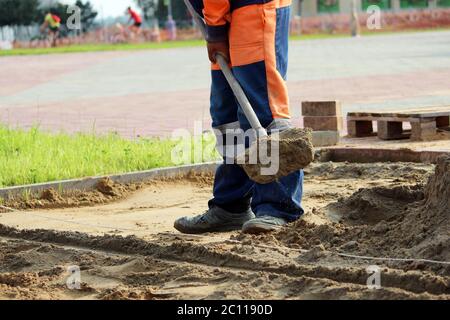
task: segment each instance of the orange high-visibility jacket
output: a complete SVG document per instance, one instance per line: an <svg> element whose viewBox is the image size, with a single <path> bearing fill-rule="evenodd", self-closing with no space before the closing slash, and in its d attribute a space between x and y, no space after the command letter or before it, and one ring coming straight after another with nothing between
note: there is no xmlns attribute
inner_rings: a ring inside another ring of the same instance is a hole
<svg viewBox="0 0 450 320"><path fill-rule="evenodd" d="M215 41L223 41L227 39L228 25L231 21L231 14L233 11L242 7L253 5L261 5L272 2L278 2L277 7L280 6L290 4L291 0L203 0L203 14L207 25L208 41L214 42ZM190 0L194 2L202 0Z"/></svg>
<svg viewBox="0 0 450 320"><path fill-rule="evenodd" d="M238 79L247 95L253 98L253 106L262 110L270 110L270 114L267 118L269 123L274 119L290 119L289 100L286 81L288 58L288 41L290 10L291 0L203 0L203 13L207 26L208 42L229 41L231 65ZM212 64L212 70L220 70L218 65ZM262 116L257 111L258 117ZM268 101L262 103L263 99Z"/></svg>

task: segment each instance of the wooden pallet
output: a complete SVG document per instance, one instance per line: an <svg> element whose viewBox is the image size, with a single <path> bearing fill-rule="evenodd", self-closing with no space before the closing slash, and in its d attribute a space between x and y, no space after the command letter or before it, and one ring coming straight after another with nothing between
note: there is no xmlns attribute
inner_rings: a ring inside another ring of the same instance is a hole
<svg viewBox="0 0 450 320"><path fill-rule="evenodd" d="M438 130L449 130L450 124L450 105L443 107L439 107L403 110L399 111L379 112L352 112L348 113L347 122L348 133L350 137L359 137L370 136L374 134L373 127L373 122L376 121L378 129L378 137L383 140L391 140L409 138L413 140L426 140L436 136ZM411 125L411 130L407 131L403 129L403 122L409 122Z"/></svg>

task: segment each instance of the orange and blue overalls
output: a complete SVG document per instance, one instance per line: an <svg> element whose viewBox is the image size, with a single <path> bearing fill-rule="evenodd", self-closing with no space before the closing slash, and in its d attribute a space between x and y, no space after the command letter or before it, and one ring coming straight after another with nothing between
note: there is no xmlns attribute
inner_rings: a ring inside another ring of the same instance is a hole
<svg viewBox="0 0 450 320"><path fill-rule="evenodd" d="M241 85L253 107L262 125L269 130L282 130L290 127L290 117L289 102L286 79L288 60L288 43L291 0L191 0L194 7L204 18L207 25L208 41L229 41L231 65L234 75ZM214 188L214 199L209 203L237 213L246 210L250 204L257 217L267 215L283 218L289 221L297 220L304 212L301 206L303 183L303 171L299 171L281 179L277 182L265 185L255 184L237 164L223 164L217 169ZM211 112L213 127L224 134L217 139L227 140L224 137L226 130L240 128L247 131L250 127L225 78L217 65L212 65Z"/></svg>

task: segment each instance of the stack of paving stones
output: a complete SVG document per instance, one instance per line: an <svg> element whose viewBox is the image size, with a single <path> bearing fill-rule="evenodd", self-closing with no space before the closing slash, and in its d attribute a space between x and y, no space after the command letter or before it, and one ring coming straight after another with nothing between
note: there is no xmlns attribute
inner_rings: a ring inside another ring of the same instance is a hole
<svg viewBox="0 0 450 320"><path fill-rule="evenodd" d="M310 128L314 131L313 136L313 143L316 147L336 145L339 141L340 136L340 132L343 128L343 120L341 103L338 101L306 101L302 103L302 113L304 121L304 128Z"/></svg>

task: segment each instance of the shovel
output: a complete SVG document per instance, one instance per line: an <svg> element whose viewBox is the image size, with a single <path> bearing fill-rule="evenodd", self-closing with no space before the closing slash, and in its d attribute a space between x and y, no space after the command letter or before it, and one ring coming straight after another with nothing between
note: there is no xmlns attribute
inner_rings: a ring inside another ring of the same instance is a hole
<svg viewBox="0 0 450 320"><path fill-rule="evenodd" d="M241 161L237 161L251 179L256 182L262 184L266 184L274 182L292 173L302 169L309 165L314 160L314 149L312 143L312 132L308 129L291 128L283 131L273 133L269 136L266 130L261 124L253 108L241 86L233 74L225 58L221 54L216 54L216 60L222 71L237 100L252 128L256 133L257 139L245 153L244 163L240 164ZM183 0L205 39L207 39L205 23L202 18L196 11L189 0Z"/></svg>

